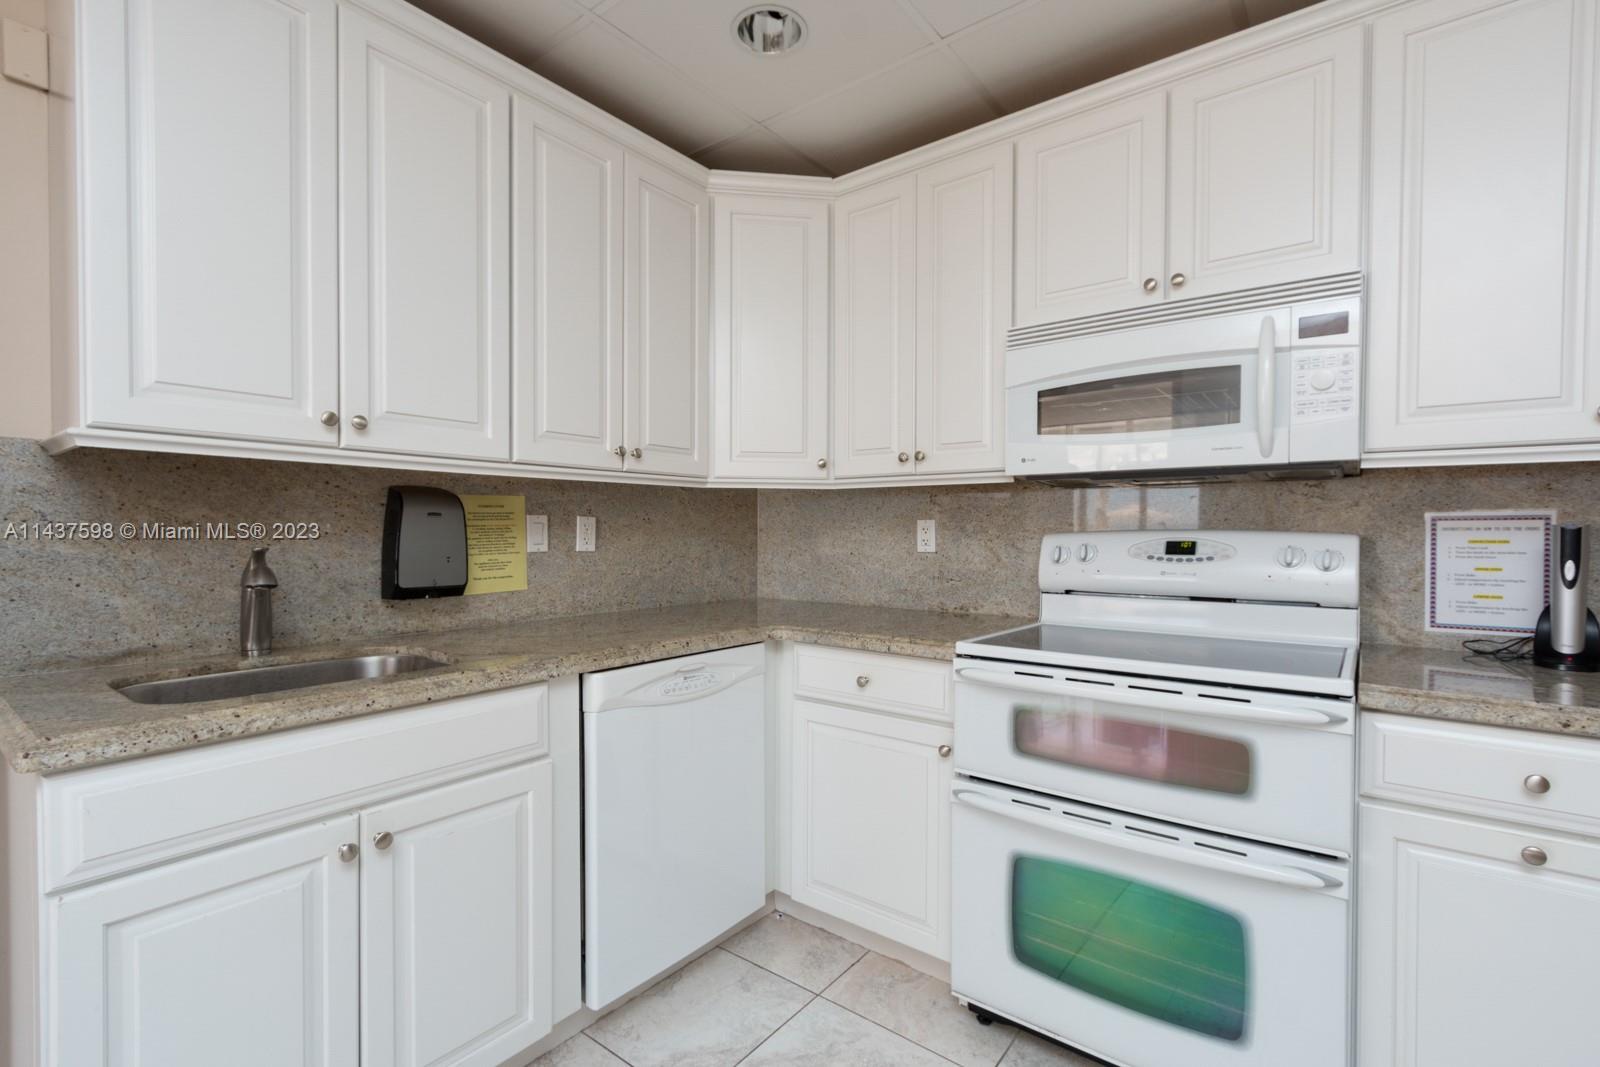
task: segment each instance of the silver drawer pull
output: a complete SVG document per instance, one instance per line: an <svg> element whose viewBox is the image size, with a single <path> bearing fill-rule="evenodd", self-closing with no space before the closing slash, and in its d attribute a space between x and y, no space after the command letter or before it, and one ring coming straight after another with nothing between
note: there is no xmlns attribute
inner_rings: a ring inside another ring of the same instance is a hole
<svg viewBox="0 0 1600 1067"><path fill-rule="evenodd" d="M952 755L953 749L951 745L947 744L941 744L936 751L941 758L948 758Z"/></svg>
<svg viewBox="0 0 1600 1067"><path fill-rule="evenodd" d="M855 683L858 688L865 689L870 683L870 677L864 674L856 676Z"/></svg>
<svg viewBox="0 0 1600 1067"><path fill-rule="evenodd" d="M393 841L392 833L387 831L377 833L374 837L373 844L379 850L385 850L389 849Z"/></svg>
<svg viewBox="0 0 1600 1067"><path fill-rule="evenodd" d="M1548 860L1548 855L1543 849L1537 846L1526 846L1521 851L1521 857L1526 864L1537 867L1545 865Z"/></svg>
<svg viewBox="0 0 1600 1067"><path fill-rule="evenodd" d="M1523 786L1530 794L1545 794L1551 789L1551 781L1543 775L1533 774L1526 777L1523 781Z"/></svg>
<svg viewBox="0 0 1600 1067"><path fill-rule="evenodd" d="M338 858L343 862L352 862L359 856L359 846L353 843L340 844L337 852Z"/></svg>

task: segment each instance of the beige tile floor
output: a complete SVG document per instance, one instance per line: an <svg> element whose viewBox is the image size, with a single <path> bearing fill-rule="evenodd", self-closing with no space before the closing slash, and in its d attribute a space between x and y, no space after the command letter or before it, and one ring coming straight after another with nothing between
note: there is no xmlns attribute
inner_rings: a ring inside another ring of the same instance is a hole
<svg viewBox="0 0 1600 1067"><path fill-rule="evenodd" d="M946 983L792 917L773 913L737 934L536 1061L535 1067L750 1067L949 1067L1098 1067L1098 1062L998 1022L986 1028L954 1000Z"/></svg>

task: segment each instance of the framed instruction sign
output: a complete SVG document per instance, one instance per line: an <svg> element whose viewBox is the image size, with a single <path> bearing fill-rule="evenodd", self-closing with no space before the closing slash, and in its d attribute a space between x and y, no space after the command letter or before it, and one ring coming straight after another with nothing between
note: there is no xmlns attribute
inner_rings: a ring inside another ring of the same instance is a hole
<svg viewBox="0 0 1600 1067"><path fill-rule="evenodd" d="M1531 636L1548 599L1555 511L1432 513L1426 514L1426 549L1425 628L1429 631Z"/></svg>

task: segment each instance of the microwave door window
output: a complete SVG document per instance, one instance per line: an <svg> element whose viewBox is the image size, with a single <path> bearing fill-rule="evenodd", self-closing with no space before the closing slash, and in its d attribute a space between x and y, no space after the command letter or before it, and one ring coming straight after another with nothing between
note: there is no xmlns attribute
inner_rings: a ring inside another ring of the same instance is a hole
<svg viewBox="0 0 1600 1067"><path fill-rule="evenodd" d="M1038 393L1038 433L1042 436L1149 433L1237 425L1241 424L1243 383L1240 363L1172 370L1105 379L1042 390Z"/></svg>

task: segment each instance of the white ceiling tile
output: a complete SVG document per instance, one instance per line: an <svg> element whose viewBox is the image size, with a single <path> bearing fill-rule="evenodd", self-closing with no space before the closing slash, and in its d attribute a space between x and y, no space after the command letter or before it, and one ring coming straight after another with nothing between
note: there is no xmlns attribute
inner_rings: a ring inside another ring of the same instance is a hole
<svg viewBox="0 0 1600 1067"><path fill-rule="evenodd" d="M694 159L712 169L753 171L768 173L831 176L824 167L808 158L765 127L756 126L746 133L697 153Z"/></svg>
<svg viewBox="0 0 1600 1067"><path fill-rule="evenodd" d="M953 40L950 46L1008 110L1020 109L1236 31L1230 0L1037 0Z"/></svg>
<svg viewBox="0 0 1600 1067"><path fill-rule="evenodd" d="M574 0L413 0L416 6L517 61L527 65L544 53L562 32L584 15L584 9Z"/></svg>
<svg viewBox="0 0 1600 1067"><path fill-rule="evenodd" d="M942 37L946 37L1007 9L1018 6L1026 0L908 0L921 13Z"/></svg>
<svg viewBox="0 0 1600 1067"><path fill-rule="evenodd" d="M750 122L609 26L597 21L563 40L534 67L539 73L649 134L689 154L736 135L748 127Z"/></svg>
<svg viewBox="0 0 1600 1067"><path fill-rule="evenodd" d="M996 117L956 62L936 49L881 74L774 120L769 125L782 139L841 174Z"/></svg>
<svg viewBox="0 0 1600 1067"><path fill-rule="evenodd" d="M732 32L733 20L752 0L620 0L600 16L700 83L709 86L752 118L760 121L795 108L844 84L867 76L929 44L927 36L895 0L790 0L807 23L807 39L797 51L783 56L757 56L737 43Z"/></svg>

